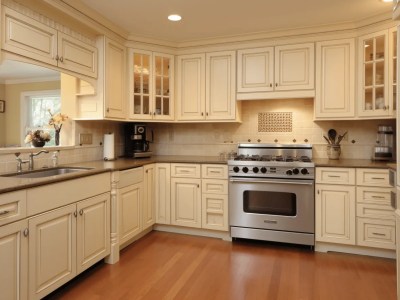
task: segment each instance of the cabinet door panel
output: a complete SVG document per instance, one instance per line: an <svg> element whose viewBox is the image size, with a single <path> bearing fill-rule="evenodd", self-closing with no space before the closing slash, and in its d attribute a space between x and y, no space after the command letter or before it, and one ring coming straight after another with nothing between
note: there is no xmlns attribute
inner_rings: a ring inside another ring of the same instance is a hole
<svg viewBox="0 0 400 300"><path fill-rule="evenodd" d="M362 246L373 247L377 248L390 249L394 250L396 247L396 243L395 220L391 221L385 220L362 218L357 218L357 244Z"/></svg>
<svg viewBox="0 0 400 300"><path fill-rule="evenodd" d="M260 92L271 91L273 90L274 74L274 66L273 47L262 48L242 50L238 50L238 55L237 92Z"/></svg>
<svg viewBox="0 0 400 300"><path fill-rule="evenodd" d="M28 227L28 220L23 220L1 227L0 228L0 283L1 299L27 299L28 265L28 238L23 236L23 230Z"/></svg>
<svg viewBox="0 0 400 300"><path fill-rule="evenodd" d="M57 53L57 30L54 29L34 20L19 13L4 7L2 17L4 31L3 38L3 50L9 51L18 54L43 62L53 65L57 65L57 61L55 60Z"/></svg>
<svg viewBox="0 0 400 300"><path fill-rule="evenodd" d="M118 198L119 200L119 225L120 245L124 243L132 238L141 232L141 214L140 207L141 209L142 188L143 190L142 183L139 183L120 189Z"/></svg>
<svg viewBox="0 0 400 300"><path fill-rule="evenodd" d="M226 52L207 53L206 56L206 114L206 118L210 120L225 119L235 119L235 107L236 101L235 73L236 69L235 62L235 51L228 51Z"/></svg>
<svg viewBox="0 0 400 300"><path fill-rule="evenodd" d="M171 178L171 183L171 224L175 225L201 228L201 186L201 180L199 179Z"/></svg>
<svg viewBox="0 0 400 300"><path fill-rule="evenodd" d="M286 90L293 90L314 89L314 43L308 44L281 46L275 47L275 90L279 91Z"/></svg>
<svg viewBox="0 0 400 300"><path fill-rule="evenodd" d="M178 104L177 103L178 111L178 120L203 120L205 117L205 54L198 54L196 55L190 55L178 56L177 62L178 70L177 98Z"/></svg>
<svg viewBox="0 0 400 300"><path fill-rule="evenodd" d="M228 231L228 195L206 194L202 194L202 228L210 229L215 230Z"/></svg>
<svg viewBox="0 0 400 300"><path fill-rule="evenodd" d="M317 43L316 74L316 85L315 114L315 118L336 118L355 117L355 111L355 46L354 39L339 40L322 42Z"/></svg>
<svg viewBox="0 0 400 300"><path fill-rule="evenodd" d="M63 68L92 77L97 77L97 50L95 47L85 43L65 34L58 32L58 52L59 60L58 65Z"/></svg>
<svg viewBox="0 0 400 300"><path fill-rule="evenodd" d="M80 273L110 253L110 194L106 193L86 200L78 203L77 206L78 215L77 224L77 272Z"/></svg>
<svg viewBox="0 0 400 300"><path fill-rule="evenodd" d="M355 245L355 186L316 185L316 240L326 242Z"/></svg>
<svg viewBox="0 0 400 300"><path fill-rule="evenodd" d="M41 298L70 280L76 275L76 218L74 214L76 211L76 205L74 204L35 217L29 220L29 298L34 299Z"/></svg>
<svg viewBox="0 0 400 300"><path fill-rule="evenodd" d="M143 230L155 224L155 168L154 164L150 165L146 165L144 168L144 195L143 200L142 221L142 228Z"/></svg>
<svg viewBox="0 0 400 300"><path fill-rule="evenodd" d="M171 220L171 183L170 179L171 169L170 164L166 163L160 163L156 165L155 193L156 201L156 223L161 224L170 224Z"/></svg>

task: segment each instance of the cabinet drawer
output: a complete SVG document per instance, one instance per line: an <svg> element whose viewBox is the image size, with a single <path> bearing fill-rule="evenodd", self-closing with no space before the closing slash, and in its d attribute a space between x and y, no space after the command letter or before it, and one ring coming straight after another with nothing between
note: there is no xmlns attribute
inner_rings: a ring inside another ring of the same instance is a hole
<svg viewBox="0 0 400 300"><path fill-rule="evenodd" d="M389 170L385 169L357 169L357 185L375 186L382 187L390 187L389 182Z"/></svg>
<svg viewBox="0 0 400 300"><path fill-rule="evenodd" d="M139 183L143 181L143 167L138 167L140 168L135 168L122 171L119 172L119 175L118 188L122 188L133 184Z"/></svg>
<svg viewBox="0 0 400 300"><path fill-rule="evenodd" d="M395 220L395 217L393 208L389 205L364 204L357 203L357 217L362 217L378 219L393 220Z"/></svg>
<svg viewBox="0 0 400 300"><path fill-rule="evenodd" d="M386 205L390 206L391 196L391 190L387 188L367 187L357 187L357 202L360 203L364 203L377 204Z"/></svg>
<svg viewBox="0 0 400 300"><path fill-rule="evenodd" d="M373 247L387 249L395 249L395 221L384 220L380 220L365 218L357 218L357 244L363 246Z"/></svg>
<svg viewBox="0 0 400 300"><path fill-rule="evenodd" d="M316 168L316 183L340 184L350 185L354 185L355 183L355 169L351 168Z"/></svg>
<svg viewBox="0 0 400 300"><path fill-rule="evenodd" d="M220 180L206 179L202 179L202 193L219 194L228 194L228 181L226 180Z"/></svg>
<svg viewBox="0 0 400 300"><path fill-rule="evenodd" d="M208 178L213 179L211 178L222 179L227 179L228 177L228 169L226 165L207 164L203 164L202 167L202 178Z"/></svg>
<svg viewBox="0 0 400 300"><path fill-rule="evenodd" d="M10 193L0 194L0 226L9 223L25 218L27 216L26 203L26 189L21 191L11 192Z"/></svg>
<svg viewBox="0 0 400 300"><path fill-rule="evenodd" d="M171 177L191 178L200 178L200 174L201 170L199 164L182 164L178 163L176 164L171 164Z"/></svg>

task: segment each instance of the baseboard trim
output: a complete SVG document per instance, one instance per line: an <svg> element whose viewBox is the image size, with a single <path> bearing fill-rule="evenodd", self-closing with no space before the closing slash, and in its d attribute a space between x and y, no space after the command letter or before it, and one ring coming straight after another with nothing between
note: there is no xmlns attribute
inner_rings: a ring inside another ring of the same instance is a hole
<svg viewBox="0 0 400 300"><path fill-rule="evenodd" d="M315 251L320 252L337 252L353 254L370 256L386 258L392 259L396 259L396 250L391 250L374 248L370 248L358 246L348 245L342 245L329 243L319 242L315 242Z"/></svg>
<svg viewBox="0 0 400 300"><path fill-rule="evenodd" d="M174 233L191 235L218 238L222 239L226 241L232 241L229 232L211 230L194 228L189 228L171 225L155 225L154 224L153 229L157 231L161 231Z"/></svg>

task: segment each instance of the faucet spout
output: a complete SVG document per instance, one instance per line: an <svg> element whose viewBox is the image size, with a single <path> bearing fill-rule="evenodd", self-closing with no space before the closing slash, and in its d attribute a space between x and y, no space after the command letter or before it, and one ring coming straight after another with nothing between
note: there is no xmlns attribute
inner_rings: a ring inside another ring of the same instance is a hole
<svg viewBox="0 0 400 300"><path fill-rule="evenodd" d="M49 153L49 151L45 150L40 150L39 152L35 153L30 153L29 158L29 170L33 170L34 168L34 159L32 159L36 156L40 155L42 153Z"/></svg>

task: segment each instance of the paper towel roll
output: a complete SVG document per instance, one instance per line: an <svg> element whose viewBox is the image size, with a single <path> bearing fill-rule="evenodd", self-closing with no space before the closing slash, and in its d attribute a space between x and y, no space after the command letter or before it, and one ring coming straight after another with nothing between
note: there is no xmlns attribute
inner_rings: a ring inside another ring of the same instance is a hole
<svg viewBox="0 0 400 300"><path fill-rule="evenodd" d="M104 160L114 160L115 158L114 136L114 133L110 133L108 134L104 134L104 156L103 154Z"/></svg>

